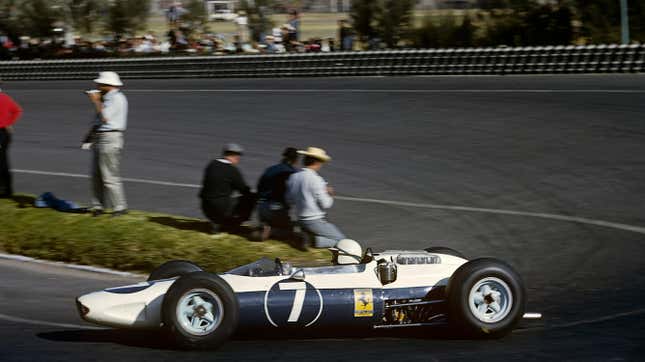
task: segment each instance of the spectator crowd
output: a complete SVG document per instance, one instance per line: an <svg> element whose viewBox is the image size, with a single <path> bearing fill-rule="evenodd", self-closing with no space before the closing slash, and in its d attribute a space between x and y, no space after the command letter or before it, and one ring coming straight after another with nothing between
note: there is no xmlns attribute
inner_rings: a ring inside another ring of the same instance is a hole
<svg viewBox="0 0 645 362"><path fill-rule="evenodd" d="M46 59L123 57L134 56L192 55L261 54L290 53L328 52L353 49L354 32L347 20L339 20L338 38L311 38L304 41L300 41L300 15L294 11L290 12L288 22L273 28L254 37L249 28L248 19L244 11L240 11L234 20L237 30L233 33L198 32L190 26L182 23L175 11L168 13L168 31L163 34L147 33L141 36L124 37L116 36L107 40L92 40L78 36L70 37L63 34L46 38L22 36L15 40L0 32L0 60L18 59L23 60Z"/></svg>

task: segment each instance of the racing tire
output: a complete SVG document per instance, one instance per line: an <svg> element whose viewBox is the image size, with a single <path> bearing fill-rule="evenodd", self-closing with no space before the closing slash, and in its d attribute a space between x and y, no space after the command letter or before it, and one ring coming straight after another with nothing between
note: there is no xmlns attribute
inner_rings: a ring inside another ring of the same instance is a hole
<svg viewBox="0 0 645 362"><path fill-rule="evenodd" d="M455 271L450 279L446 293L448 304L448 322L456 334L468 338L499 338L509 333L518 323L524 314L526 294L522 279L519 275L511 266L504 262L493 258L480 258L465 263Z"/></svg>
<svg viewBox="0 0 645 362"><path fill-rule="evenodd" d="M235 294L227 282L217 275L205 272L195 272L178 278L169 289L164 298L162 309L162 319L165 327L179 348L186 349L215 349L227 340L235 331L238 325L239 317L239 305Z"/></svg>
<svg viewBox="0 0 645 362"><path fill-rule="evenodd" d="M152 271L147 280L148 281L166 279L183 276L194 272L203 271L203 269L197 265L189 261L181 260L174 260L166 262Z"/></svg>
<svg viewBox="0 0 645 362"><path fill-rule="evenodd" d="M444 254L453 256L458 257L464 259L468 259L465 255L458 251L451 248L439 246L437 247L431 247L424 249L426 252L433 253Z"/></svg>

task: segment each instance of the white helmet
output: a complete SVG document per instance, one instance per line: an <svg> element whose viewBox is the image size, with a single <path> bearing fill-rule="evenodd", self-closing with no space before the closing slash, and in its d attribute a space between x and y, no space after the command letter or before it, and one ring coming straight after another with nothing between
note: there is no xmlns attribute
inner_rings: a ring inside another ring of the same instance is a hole
<svg viewBox="0 0 645 362"><path fill-rule="evenodd" d="M348 239L343 239L338 242L335 247L329 249L334 253L335 263L339 265L359 264L362 259L362 248L360 244L354 240Z"/></svg>

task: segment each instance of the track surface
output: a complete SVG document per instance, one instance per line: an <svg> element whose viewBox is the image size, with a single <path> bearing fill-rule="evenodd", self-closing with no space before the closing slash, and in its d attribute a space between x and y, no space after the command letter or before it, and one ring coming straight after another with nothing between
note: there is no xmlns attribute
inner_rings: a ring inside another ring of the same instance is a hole
<svg viewBox="0 0 645 362"><path fill-rule="evenodd" d="M644 227L645 177L645 76L628 76L320 79L129 81L126 89L131 111L123 171L125 177L199 185L203 167L225 142L236 141L248 148L241 167L252 184L265 167L275 162L284 146L322 146L335 158L322 172L341 196L567 215ZM593 225L515 215L423 208L338 200L330 216L350 236L376 248L420 248L440 244L455 248L470 256L497 256L510 262L523 274L529 295L528 310L545 313L544 321L499 341L469 341L378 335L369 338L264 340L260 337L235 341L210 354L169 351L142 334L65 328L0 320L0 360L157 360L214 358L236 360L282 359L339 360L524 359L637 359L644 351L645 335L645 234ZM86 174L90 155L76 148L92 114L81 90L91 86L90 82L5 83L6 88L27 110L18 127L12 151L13 166L17 169ZM73 296L125 281L86 273L1 261L0 314L66 324L83 324L74 313ZM126 189L131 207L200 217L195 188L128 183ZM52 191L63 198L86 201L89 187L86 179L16 173L16 190L34 193Z"/></svg>

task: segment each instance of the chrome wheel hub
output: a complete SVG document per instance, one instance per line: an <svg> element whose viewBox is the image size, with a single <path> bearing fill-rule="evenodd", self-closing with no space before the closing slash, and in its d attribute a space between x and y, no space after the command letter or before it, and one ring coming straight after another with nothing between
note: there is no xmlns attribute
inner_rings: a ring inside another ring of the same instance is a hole
<svg viewBox="0 0 645 362"><path fill-rule="evenodd" d="M218 295L207 289L195 289L187 292L179 299L176 310L176 315L181 328L191 334L200 336L209 334L215 330L221 323L223 316L224 310L222 302Z"/></svg>
<svg viewBox="0 0 645 362"><path fill-rule="evenodd" d="M482 322L487 323L495 323L504 319L510 312L513 305L513 298L511 290L507 283L498 278L493 277L489 277L480 280L471 288L468 299L469 309L476 318Z"/></svg>

